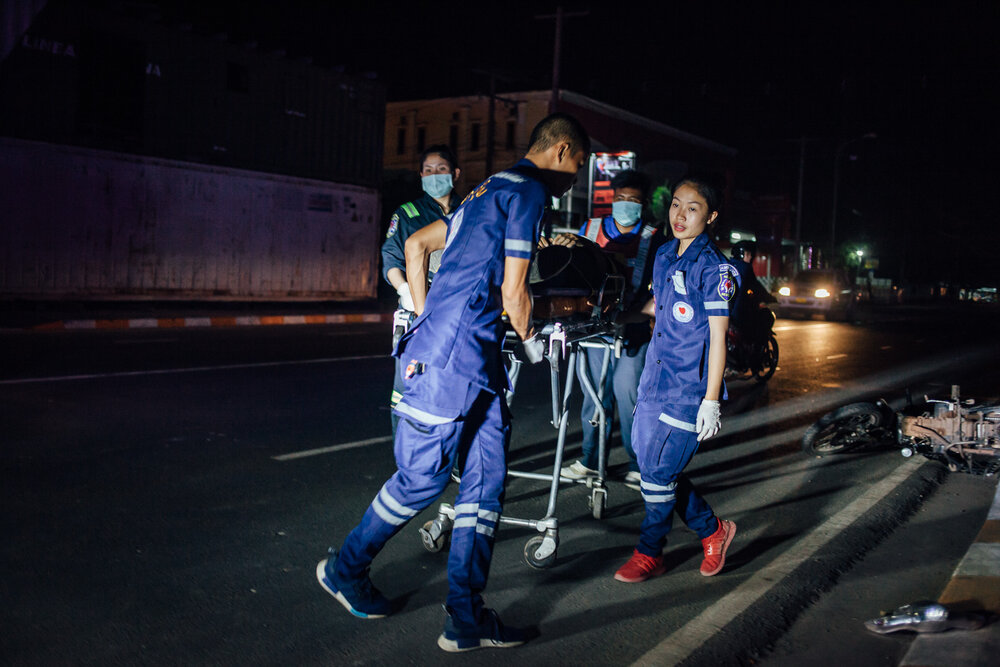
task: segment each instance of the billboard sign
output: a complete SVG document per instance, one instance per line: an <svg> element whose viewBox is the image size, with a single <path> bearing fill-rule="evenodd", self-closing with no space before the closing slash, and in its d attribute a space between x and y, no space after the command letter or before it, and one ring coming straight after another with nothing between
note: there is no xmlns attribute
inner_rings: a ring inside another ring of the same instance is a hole
<svg viewBox="0 0 1000 667"><path fill-rule="evenodd" d="M612 208L613 192L610 181L619 172L635 168L635 153L630 151L622 151L611 153L592 153L590 159L589 198L590 206L589 217L603 217L611 214Z"/></svg>

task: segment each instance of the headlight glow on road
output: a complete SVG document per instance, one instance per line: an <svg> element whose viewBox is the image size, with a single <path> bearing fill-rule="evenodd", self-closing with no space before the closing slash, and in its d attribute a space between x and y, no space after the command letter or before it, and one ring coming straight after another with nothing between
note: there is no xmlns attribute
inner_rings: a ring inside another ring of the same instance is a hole
<svg viewBox="0 0 1000 667"><path fill-rule="evenodd" d="M827 298L830 296L830 292L826 289L820 288L815 291L815 298Z"/></svg>
<svg viewBox="0 0 1000 667"><path fill-rule="evenodd" d="M779 295L784 296L790 296L791 292L790 288L787 286L782 286L778 291Z"/></svg>

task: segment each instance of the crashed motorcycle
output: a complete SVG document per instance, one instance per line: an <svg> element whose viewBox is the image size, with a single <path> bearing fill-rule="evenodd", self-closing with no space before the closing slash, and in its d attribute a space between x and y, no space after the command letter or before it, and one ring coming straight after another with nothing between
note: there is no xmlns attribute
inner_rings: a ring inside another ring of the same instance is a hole
<svg viewBox="0 0 1000 667"><path fill-rule="evenodd" d="M950 398L945 400L925 398L923 403L909 405L900 412L893 411L885 400L849 404L825 414L805 432L801 442L804 453L820 457L888 446L899 447L902 455L907 457L917 454L946 465L951 471L990 476L1000 472L1000 403L977 403L972 399L961 399L959 385L952 385Z"/></svg>
<svg viewBox="0 0 1000 667"><path fill-rule="evenodd" d="M736 379L751 378L761 384L771 378L778 366L779 350L778 343L773 332L775 317L773 313L764 303L759 303L748 325L755 328L755 333L751 336L735 327L730 327L726 337L727 345L726 379Z"/></svg>

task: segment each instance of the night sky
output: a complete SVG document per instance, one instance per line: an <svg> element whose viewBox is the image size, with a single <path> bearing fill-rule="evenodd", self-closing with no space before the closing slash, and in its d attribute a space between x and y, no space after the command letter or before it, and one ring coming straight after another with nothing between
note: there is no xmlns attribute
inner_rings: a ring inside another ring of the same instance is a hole
<svg viewBox="0 0 1000 667"><path fill-rule="evenodd" d="M839 143L872 132L879 138L853 143L843 151L838 237L871 244L896 271L928 270L946 280L984 280L996 254L983 237L991 238L996 217L992 193L997 191L998 107L995 101L1000 85L1000 2L798 3L660 3L656 9L619 9L632 3L562 2L566 12L588 11L587 16L567 18L564 28L561 86L739 149L735 187L752 194L797 194L800 137L808 139L803 207L803 235L824 244L829 230L834 150ZM489 90L484 70L498 74L498 92L551 88L553 21L534 18L554 11L555 2L334 3L302 0L248 1L237 15L224 3L162 1L164 20L190 20L200 31L226 31L232 41L256 40L262 49L284 49L290 57L310 55L316 64L374 76L386 85L390 101L471 94ZM900 267L898 256L905 247L908 265Z"/></svg>

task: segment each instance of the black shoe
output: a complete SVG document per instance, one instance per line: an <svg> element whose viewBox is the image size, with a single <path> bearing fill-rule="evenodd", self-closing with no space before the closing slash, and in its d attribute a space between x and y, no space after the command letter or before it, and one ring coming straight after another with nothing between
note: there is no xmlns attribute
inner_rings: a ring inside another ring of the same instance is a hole
<svg viewBox="0 0 1000 667"><path fill-rule="evenodd" d="M438 637L438 646L447 652L462 652L474 650L481 648L506 648L520 645L527 641L527 633L523 630L516 628L508 628L503 625L495 611L491 609L484 610L484 619L479 625L471 628L457 627L450 609L446 608L447 616L443 633Z"/></svg>

